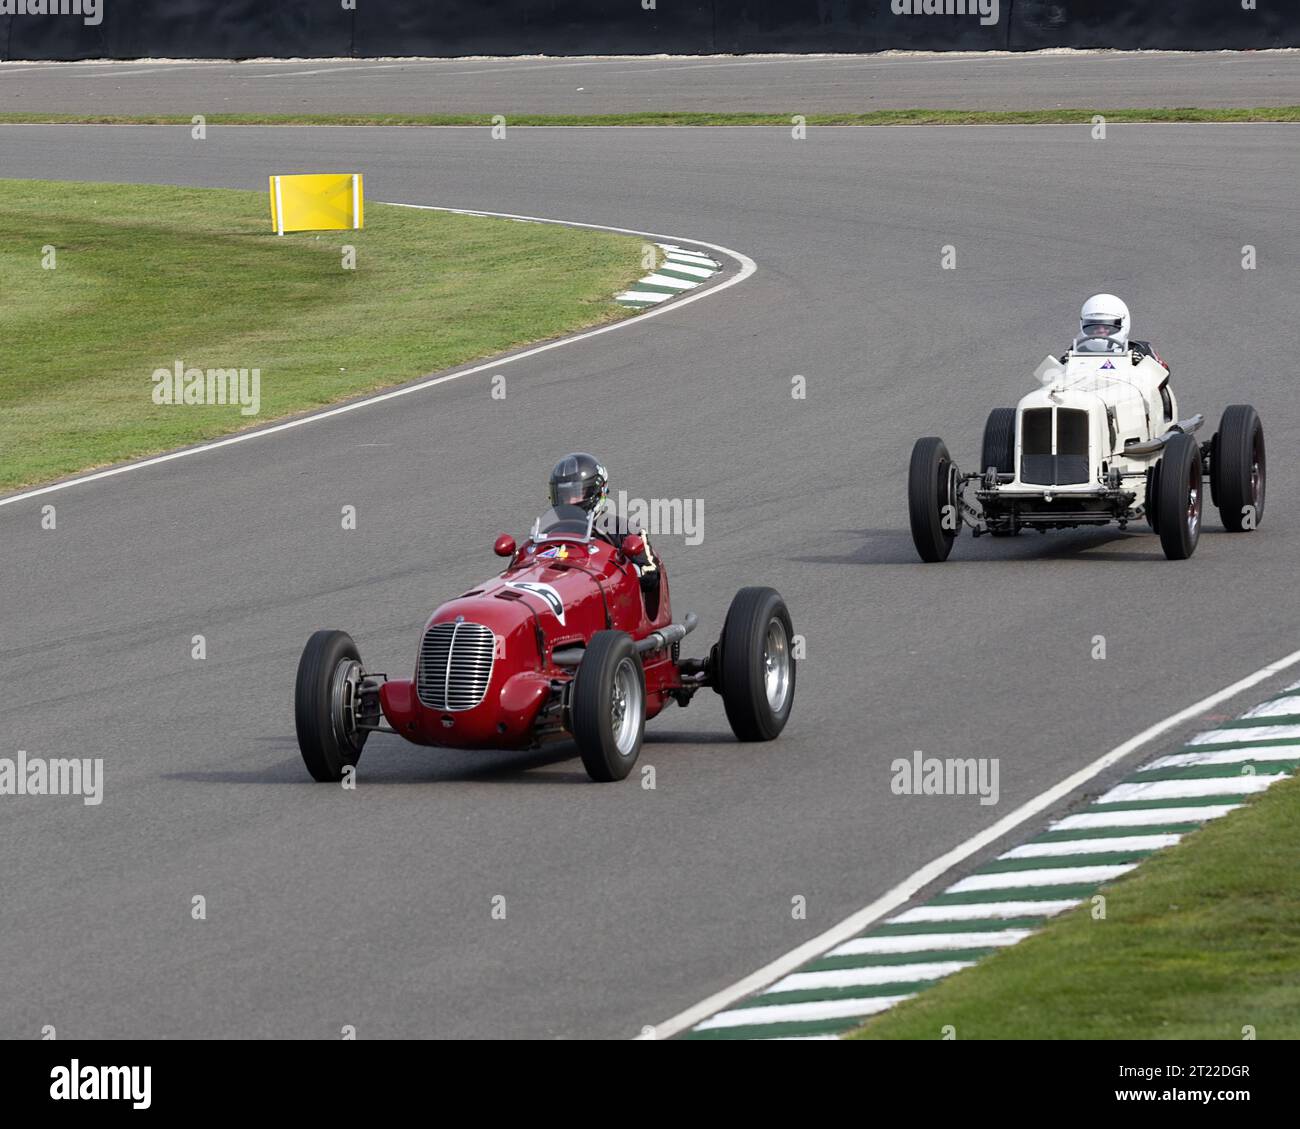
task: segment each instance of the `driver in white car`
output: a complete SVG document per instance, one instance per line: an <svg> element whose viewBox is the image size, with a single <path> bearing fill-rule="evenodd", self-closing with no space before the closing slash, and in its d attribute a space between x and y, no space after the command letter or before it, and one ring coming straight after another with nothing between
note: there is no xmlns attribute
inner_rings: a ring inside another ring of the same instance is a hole
<svg viewBox="0 0 1300 1129"><path fill-rule="evenodd" d="M1130 340L1131 316L1127 304L1115 295L1102 293L1092 296L1083 304L1080 315L1080 332L1074 343L1074 351L1084 353L1094 352L1119 353L1132 350L1135 364L1144 356L1152 357L1168 371L1169 367L1147 341Z"/></svg>

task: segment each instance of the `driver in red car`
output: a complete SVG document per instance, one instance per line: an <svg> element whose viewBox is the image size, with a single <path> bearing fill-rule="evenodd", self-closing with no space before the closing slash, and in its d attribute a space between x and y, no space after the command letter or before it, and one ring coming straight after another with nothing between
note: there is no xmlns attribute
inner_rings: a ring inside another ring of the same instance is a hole
<svg viewBox="0 0 1300 1129"><path fill-rule="evenodd" d="M592 455L581 451L567 455L558 462L551 473L549 484L549 495L552 506L571 505L595 515L593 531L620 550L626 537L634 533L643 538L644 553L633 559L648 608L655 605L660 583L659 561L651 548L648 535L642 530L622 519L609 498L608 470Z"/></svg>

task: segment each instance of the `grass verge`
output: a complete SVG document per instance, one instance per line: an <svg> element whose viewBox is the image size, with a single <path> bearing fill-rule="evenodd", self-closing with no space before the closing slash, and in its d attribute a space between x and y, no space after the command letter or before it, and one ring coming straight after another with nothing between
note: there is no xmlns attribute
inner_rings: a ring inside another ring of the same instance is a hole
<svg viewBox="0 0 1300 1129"><path fill-rule="evenodd" d="M1087 903L1050 922L1042 931L921 993L863 1026L851 1037L865 1039L939 1039L942 1026L953 1025L958 1039L1240 1039L1249 1025L1261 1039L1300 1039L1300 866L1300 778L1277 783L1245 808L1207 825L1105 890L1107 918L1094 921Z"/></svg>
<svg viewBox="0 0 1300 1129"><path fill-rule="evenodd" d="M370 205L364 230L273 235L266 193L0 179L0 490L38 483L90 468L198 442L626 315L612 297L642 274L640 240L611 233ZM154 404L152 373L180 361L187 367L261 369L260 412L252 418L235 406L169 406ZM356 248L356 269L343 269L343 246Z"/></svg>
<svg viewBox="0 0 1300 1129"><path fill-rule="evenodd" d="M1300 106L1218 109L1184 108L1121 109L1112 110L1077 108L1016 111L917 109L884 110L858 113L811 113L803 115L808 126L877 125L1079 124L1101 114L1110 123L1300 122ZM639 112L615 114L507 114L508 126L790 126L795 109L788 113ZM394 126L491 126L490 114L412 114L231 113L206 115L209 125L365 125ZM0 124L144 124L192 126L192 116L173 114L134 115L82 113L1 112Z"/></svg>

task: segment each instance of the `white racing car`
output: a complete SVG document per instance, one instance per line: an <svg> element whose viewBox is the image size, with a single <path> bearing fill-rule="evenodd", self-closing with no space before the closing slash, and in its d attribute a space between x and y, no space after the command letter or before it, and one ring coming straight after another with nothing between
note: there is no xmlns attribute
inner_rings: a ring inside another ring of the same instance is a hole
<svg viewBox="0 0 1300 1129"><path fill-rule="evenodd" d="M1026 395L1015 408L994 409L986 421L980 471L962 474L939 437L920 438L913 448L909 473L909 513L913 540L923 561L945 561L963 524L970 526L974 535L1012 536L1026 528L1046 530L1116 524L1122 529L1143 517L1158 535L1167 559L1187 559L1196 547L1202 523L1203 485L1207 479L1224 528L1235 533L1259 528L1265 496L1265 446L1260 418L1251 405L1229 405L1213 438L1200 443L1192 436L1204 425L1202 414L1180 420L1168 369L1147 343L1127 340L1128 308L1112 296L1101 294L1084 305L1083 332L1063 358L1048 357L1036 371L1042 386ZM1088 320L1089 310L1101 298L1123 312L1097 326Z"/></svg>

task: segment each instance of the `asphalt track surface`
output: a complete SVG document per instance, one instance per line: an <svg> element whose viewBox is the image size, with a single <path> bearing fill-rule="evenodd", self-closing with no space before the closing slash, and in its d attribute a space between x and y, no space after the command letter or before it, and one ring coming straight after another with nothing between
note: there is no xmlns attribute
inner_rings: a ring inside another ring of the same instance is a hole
<svg viewBox="0 0 1300 1129"><path fill-rule="evenodd" d="M713 298L511 365L506 401L493 401L487 373L254 441L0 508L0 755L104 757L105 800L4 798L0 1036L172 1036L362 1036L630 1037L828 928L924 864L1143 728L1297 647L1298 435L1294 313L1300 301L1296 126L1117 126L1104 143L1073 126L814 130L800 143L782 129L511 131L503 142L478 129L213 129L201 144L185 128L0 127L4 175L264 188L269 170L363 169L372 199L471 207L636 228L719 243L754 257L757 274ZM781 589L807 642L791 726L771 745L737 745L712 695L651 722L643 755L659 786L591 785L567 748L539 755L438 753L372 737L355 794L308 782L294 743L293 669L308 633L324 625L350 629L373 670L409 671L425 614L494 571L493 536L527 531L556 454L575 448L599 451L629 494L705 499L703 544L662 537L677 612L702 615L692 654L713 639L734 589L758 582ZM1172 367L1183 414L1253 401L1264 418L1272 460L1264 528L1248 537L1222 534L1213 514L1193 560L1167 563L1152 535L1110 531L960 542L945 566L919 565L906 528L905 467L915 436L944 434L959 462L972 466L987 410L1016 401L1043 355L1068 343L1082 297L1100 289L1120 292ZM1001 801L892 795L890 762L919 748L928 755L1000 757ZM358 531L340 530L342 505L358 507ZM57 531L39 529L44 503L57 505ZM189 658L193 634L207 636L207 661ZM957 247L957 271L940 270L942 245ZM1259 270L1241 270L1245 243L1258 247ZM807 376L807 400L791 399L791 375ZM190 920L191 897L202 894L209 919ZM492 920L493 896L506 897L507 920ZM807 920L792 920L793 897L807 898Z"/></svg>
<svg viewBox="0 0 1300 1129"><path fill-rule="evenodd" d="M1007 110L1064 108L1243 107L1295 104L1300 98L1300 49L1274 51L1205 53L1113 52L1042 52L1026 54L924 54L643 58L392 60L299 60L291 62L132 62L89 64L0 64L0 101L8 108L51 112L123 114L276 112L333 113L604 113L675 111L816 113L918 108Z"/></svg>

